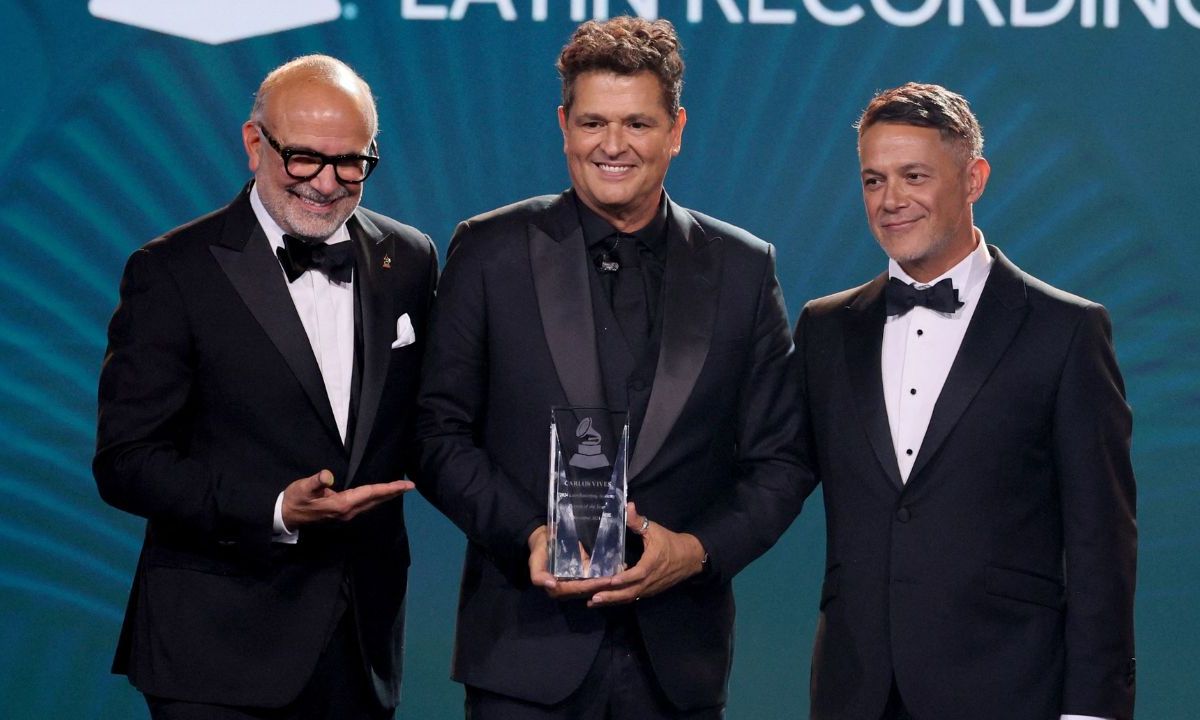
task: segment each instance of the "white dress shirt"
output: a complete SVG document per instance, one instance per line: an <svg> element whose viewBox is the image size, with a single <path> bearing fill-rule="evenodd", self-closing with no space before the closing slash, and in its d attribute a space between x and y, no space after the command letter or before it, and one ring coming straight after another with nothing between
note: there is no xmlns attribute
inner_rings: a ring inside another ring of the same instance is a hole
<svg viewBox="0 0 1200 720"><path fill-rule="evenodd" d="M336 423L343 442L347 437L354 356L354 306L353 279L348 283L333 282L323 273L310 269L287 285L297 312L305 330L321 373ZM255 186L249 195L252 208L271 246L272 254L284 246L283 238L284 232L265 209ZM298 532L289 532L282 520L282 491L277 498L274 513L274 541L292 543L298 540ZM324 243L331 244L350 240L348 231L344 223ZM278 271L287 283L283 268L279 265Z"/></svg>
<svg viewBox="0 0 1200 720"><path fill-rule="evenodd" d="M893 260L889 261L889 276L922 288L931 286L949 277L963 305L952 313L942 313L918 305L901 316L889 316L884 325L881 363L884 395L893 444L902 480L906 483L918 454L934 408L972 317L993 262L981 231L975 227L977 245L969 255L948 271L928 283L917 283ZM1062 715L1059 720L1105 720L1094 716Z"/></svg>
<svg viewBox="0 0 1200 720"><path fill-rule="evenodd" d="M902 481L906 482L918 454L934 408L972 317L992 263L981 232L976 228L977 245L969 255L952 268L929 283L917 283L893 260L889 262L889 275L919 288L928 287L946 278L950 279L963 305L952 313L942 313L919 305L902 315L888 317L884 325L881 362L883 390L892 439Z"/></svg>

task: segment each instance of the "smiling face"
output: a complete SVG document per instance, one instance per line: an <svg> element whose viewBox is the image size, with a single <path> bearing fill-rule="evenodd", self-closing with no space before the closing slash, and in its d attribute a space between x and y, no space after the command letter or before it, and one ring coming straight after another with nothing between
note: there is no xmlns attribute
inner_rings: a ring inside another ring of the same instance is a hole
<svg viewBox="0 0 1200 720"><path fill-rule="evenodd" d="M272 90L262 115L262 124L282 147L311 150L328 155L365 153L370 145L373 131L370 119L369 99L353 84L306 79L284 82ZM297 180L286 173L281 155L271 148L252 119L243 126L243 139L257 190L266 210L286 233L315 241L321 241L333 234L355 210L361 198L362 184L339 183L332 166L327 166L316 176L308 180Z"/></svg>
<svg viewBox="0 0 1200 720"><path fill-rule="evenodd" d="M893 123L878 123L867 128L860 136L859 149L864 202L871 231L888 256L896 261L915 280L927 282L946 272L972 251L976 242L973 229L972 205L982 194L990 172L989 164L982 158L964 159L963 151L942 138L938 129Z"/></svg>
<svg viewBox="0 0 1200 720"><path fill-rule="evenodd" d="M657 77L647 70L630 76L595 70L581 74L574 80L574 98L569 117L560 106L558 112L570 177L580 200L620 231L633 232L648 224L657 210L663 183L671 160L679 151L687 113L681 108L673 124L663 102L663 90Z"/></svg>

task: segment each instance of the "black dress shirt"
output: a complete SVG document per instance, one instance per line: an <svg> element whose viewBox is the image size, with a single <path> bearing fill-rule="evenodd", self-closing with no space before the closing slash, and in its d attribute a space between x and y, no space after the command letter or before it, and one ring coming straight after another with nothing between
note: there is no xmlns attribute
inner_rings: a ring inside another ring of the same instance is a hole
<svg viewBox="0 0 1200 720"><path fill-rule="evenodd" d="M639 252L641 273L646 295L647 327L653 327L659 319L663 273L667 255L668 216L664 193L657 212L648 224L630 233L619 232L608 222L576 198L576 203L587 249L592 262L593 271L597 273L606 297L612 302L618 273L601 271L601 256L616 259L616 247L619 242L629 242L630 237L635 241Z"/></svg>

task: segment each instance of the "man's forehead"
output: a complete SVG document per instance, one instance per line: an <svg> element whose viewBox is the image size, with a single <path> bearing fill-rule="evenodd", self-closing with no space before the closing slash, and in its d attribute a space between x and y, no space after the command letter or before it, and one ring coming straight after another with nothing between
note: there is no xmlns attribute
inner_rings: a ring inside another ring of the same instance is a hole
<svg viewBox="0 0 1200 720"><path fill-rule="evenodd" d="M368 110L367 100L359 90L325 82L311 82L302 84L282 85L268 97L266 110L290 114L315 109L319 112L326 109L364 113Z"/></svg>
<svg viewBox="0 0 1200 720"><path fill-rule="evenodd" d="M647 119L656 114L655 110L648 108L643 109L609 108L600 106L591 108L580 108L572 114L581 119L619 119L626 120Z"/></svg>
<svg viewBox="0 0 1200 720"><path fill-rule="evenodd" d="M891 161L873 162L869 164L860 158L860 165L862 174L882 174L889 170L893 170L902 173L915 170L928 170L934 168L934 163L915 159L903 159L899 161Z"/></svg>
<svg viewBox="0 0 1200 720"><path fill-rule="evenodd" d="M643 71L632 74L621 74L604 71L585 72L576 78L574 97L572 97L570 115L574 118L585 116L608 119L648 118L656 115L665 117L669 114L662 96L662 85L653 72Z"/></svg>
<svg viewBox="0 0 1200 720"><path fill-rule="evenodd" d="M604 70L594 70L582 73L575 78L573 85L577 97L583 87L599 97L636 92L659 94L663 93L663 83L651 70L641 70L635 73L620 73Z"/></svg>
<svg viewBox="0 0 1200 720"><path fill-rule="evenodd" d="M354 136L371 133L370 108L360 96L353 95L336 88L327 86L323 88L307 87L272 95L264 108L264 117L270 126L281 133L292 131L312 132L331 135Z"/></svg>

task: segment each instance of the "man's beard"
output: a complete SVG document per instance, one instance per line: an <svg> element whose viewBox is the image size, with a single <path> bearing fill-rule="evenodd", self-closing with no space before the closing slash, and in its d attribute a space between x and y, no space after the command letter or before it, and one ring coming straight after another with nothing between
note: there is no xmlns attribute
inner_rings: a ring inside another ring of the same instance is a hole
<svg viewBox="0 0 1200 720"><path fill-rule="evenodd" d="M307 211L297 199L301 197L322 204L331 204L351 196L350 191L340 185L334 193L324 194L306 183L279 190L277 193L259 193L264 206L285 232L311 243L320 243L332 235L345 221L357 206L346 203L345 211L330 215L321 215ZM288 194L296 197L289 198Z"/></svg>

